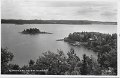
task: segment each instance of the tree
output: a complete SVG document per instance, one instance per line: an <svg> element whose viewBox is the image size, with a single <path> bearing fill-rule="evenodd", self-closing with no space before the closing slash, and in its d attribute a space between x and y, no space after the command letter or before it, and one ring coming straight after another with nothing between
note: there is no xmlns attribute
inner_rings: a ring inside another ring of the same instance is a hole
<svg viewBox="0 0 120 78"><path fill-rule="evenodd" d="M40 56L38 60L37 58L36 65L37 69L48 69L48 74L52 74L53 75L57 74L61 75L59 74L64 74L66 70L67 71L69 67L69 65L67 63L66 58L63 53L63 52L58 50L58 53L54 53L49 51L44 53L43 52L43 56Z"/></svg>
<svg viewBox="0 0 120 78"><path fill-rule="evenodd" d="M15 64L9 64L9 69L14 70L19 70L20 69L19 65Z"/></svg>
<svg viewBox="0 0 120 78"><path fill-rule="evenodd" d="M67 61L70 66L69 70L70 74L74 69L79 61L80 61L79 57L77 56L76 55L73 48L71 48L69 52L67 54L68 56Z"/></svg>
<svg viewBox="0 0 120 78"><path fill-rule="evenodd" d="M9 52L7 48L3 49L2 47L1 50L1 73L3 74L7 73L9 69L8 66L9 61L13 61L12 60L14 56L13 53Z"/></svg>
<svg viewBox="0 0 120 78"><path fill-rule="evenodd" d="M88 74L87 69L88 71L87 62L87 58L85 53L83 56L81 71L82 76L83 75L87 75Z"/></svg>
<svg viewBox="0 0 120 78"><path fill-rule="evenodd" d="M29 67L33 66L35 62L33 62L35 61L31 59L29 62Z"/></svg>

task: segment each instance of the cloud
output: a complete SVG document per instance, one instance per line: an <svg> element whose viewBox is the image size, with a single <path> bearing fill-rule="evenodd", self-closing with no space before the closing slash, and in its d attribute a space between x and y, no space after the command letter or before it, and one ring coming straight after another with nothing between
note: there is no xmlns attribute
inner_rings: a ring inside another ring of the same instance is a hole
<svg viewBox="0 0 120 78"><path fill-rule="evenodd" d="M99 1L101 2L93 1L49 1L33 0L2 0L2 9L1 7L2 14L2 18L11 19L46 19L50 20L54 19L59 20L61 19L66 20L92 20L109 21L116 21L117 10L117 6L115 2L105 2ZM111 19L107 18L110 17L111 17Z"/></svg>

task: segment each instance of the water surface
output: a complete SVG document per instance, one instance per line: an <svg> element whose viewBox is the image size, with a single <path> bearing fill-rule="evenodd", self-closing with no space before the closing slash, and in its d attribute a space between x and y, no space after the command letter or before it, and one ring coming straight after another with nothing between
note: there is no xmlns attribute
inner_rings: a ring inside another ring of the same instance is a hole
<svg viewBox="0 0 120 78"><path fill-rule="evenodd" d="M117 28L116 25L74 25L56 24L26 24L22 25L8 24L2 24L1 27L1 41L2 47L8 47L10 51L14 53L15 56L12 63L19 64L21 66L22 66L29 63L27 62L31 59L35 59L34 60L38 58L38 57L42 55L42 53L47 51L51 51L56 53L57 51L57 49L59 49L63 50L65 54L71 49L69 48L74 48L77 55L81 58L82 58L82 55L85 54L89 56L91 56L91 55L96 58L97 58L97 54L94 52L90 50L86 49L82 47L76 47L72 46L67 43L63 41L55 41L58 39L63 39L63 38L68 36L69 34L69 33L85 31L90 32L95 32L108 33L113 34L111 33L116 33ZM41 30L42 31L44 31L49 32L54 34L47 34L29 35L25 35L18 32L20 32L27 28L37 28Z"/></svg>

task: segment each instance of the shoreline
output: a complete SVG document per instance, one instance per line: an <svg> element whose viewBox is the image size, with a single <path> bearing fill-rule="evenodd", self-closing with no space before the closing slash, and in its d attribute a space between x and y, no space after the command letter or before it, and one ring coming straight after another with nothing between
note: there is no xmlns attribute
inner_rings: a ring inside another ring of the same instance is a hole
<svg viewBox="0 0 120 78"><path fill-rule="evenodd" d="M110 22L104 21L99 21L85 20L24 20L20 19L22 20L16 19L1 19L1 24L5 23L10 24L15 24L19 25L28 24L65 24L74 25L72 24L77 25L88 25L97 24L100 25L98 24L103 25L117 25L117 22L113 22L109 21Z"/></svg>
<svg viewBox="0 0 120 78"><path fill-rule="evenodd" d="M69 43L67 44L71 44L70 45L79 47L82 46L88 49L89 50L91 50L97 53L101 53L103 50L104 49L107 51L105 52L109 52L109 48L110 50L115 49L116 51L116 45L117 47L116 42L117 38L116 37L117 34L115 33L111 34L107 34L95 32L83 32L82 33L84 33L84 35L83 37L83 34L81 34L81 32L76 32L72 33L74 34L69 34L69 36L64 38L65 39L60 39L55 41L64 41ZM87 41L78 41L76 39L76 41L68 38L71 37L69 38L74 38L78 39L80 35L82 39L83 38L83 40L85 36L89 36L87 35L85 35L85 33L87 33L88 34L89 33L89 35L91 34L95 34L91 36L92 37L85 40ZM107 40L107 37L111 39L108 39L107 43L106 41L105 43L104 40ZM103 40L100 41L101 37ZM109 40L113 40L110 42L109 41ZM96 43L96 47L95 45Z"/></svg>

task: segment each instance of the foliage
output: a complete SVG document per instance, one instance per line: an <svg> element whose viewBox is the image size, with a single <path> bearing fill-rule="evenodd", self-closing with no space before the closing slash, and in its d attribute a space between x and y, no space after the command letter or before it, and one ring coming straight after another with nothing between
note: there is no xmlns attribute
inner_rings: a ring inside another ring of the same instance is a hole
<svg viewBox="0 0 120 78"><path fill-rule="evenodd" d="M8 68L9 66L9 69L14 70L19 70L20 69L19 65L15 64L9 64Z"/></svg>
<svg viewBox="0 0 120 78"><path fill-rule="evenodd" d="M102 69L100 70L105 70L103 69L108 70L110 68L111 68L114 70L110 72L114 72L114 74L117 74L117 36L116 32L115 34L105 34L97 32L75 32L72 34L70 33L68 37L64 38L64 41L74 44L77 42L78 44L75 45L77 46L81 45L84 46L86 48L93 50L93 51L98 53L98 59L97 61L99 65L97 66L100 68ZM81 74L85 74L87 73L86 69L87 71L87 66L86 57L84 54L83 63L84 64L82 68L83 68L83 70Z"/></svg>
<svg viewBox="0 0 120 78"><path fill-rule="evenodd" d="M9 52L7 48L3 49L2 47L1 49L1 72L2 74L7 73L9 68L8 69L8 64L11 60L12 62L13 57L14 57L13 53Z"/></svg>
<svg viewBox="0 0 120 78"><path fill-rule="evenodd" d="M40 33L40 30L36 28L29 28L31 29L27 29L21 32L24 34L35 34Z"/></svg>
<svg viewBox="0 0 120 78"><path fill-rule="evenodd" d="M49 51L42 54L44 55L38 58L40 59L37 59L36 63L37 69L48 69L49 70L48 74L62 74L63 73L68 69L69 65L67 64L67 60L63 52L63 51L58 50L58 54L53 53Z"/></svg>
<svg viewBox="0 0 120 78"><path fill-rule="evenodd" d="M31 59L29 62L29 67L34 65L35 61L34 63L34 60Z"/></svg>
<svg viewBox="0 0 120 78"><path fill-rule="evenodd" d="M25 29L20 33L24 34L28 34L32 35L39 34L53 34L48 32L43 32L36 28L31 28L29 29Z"/></svg>

